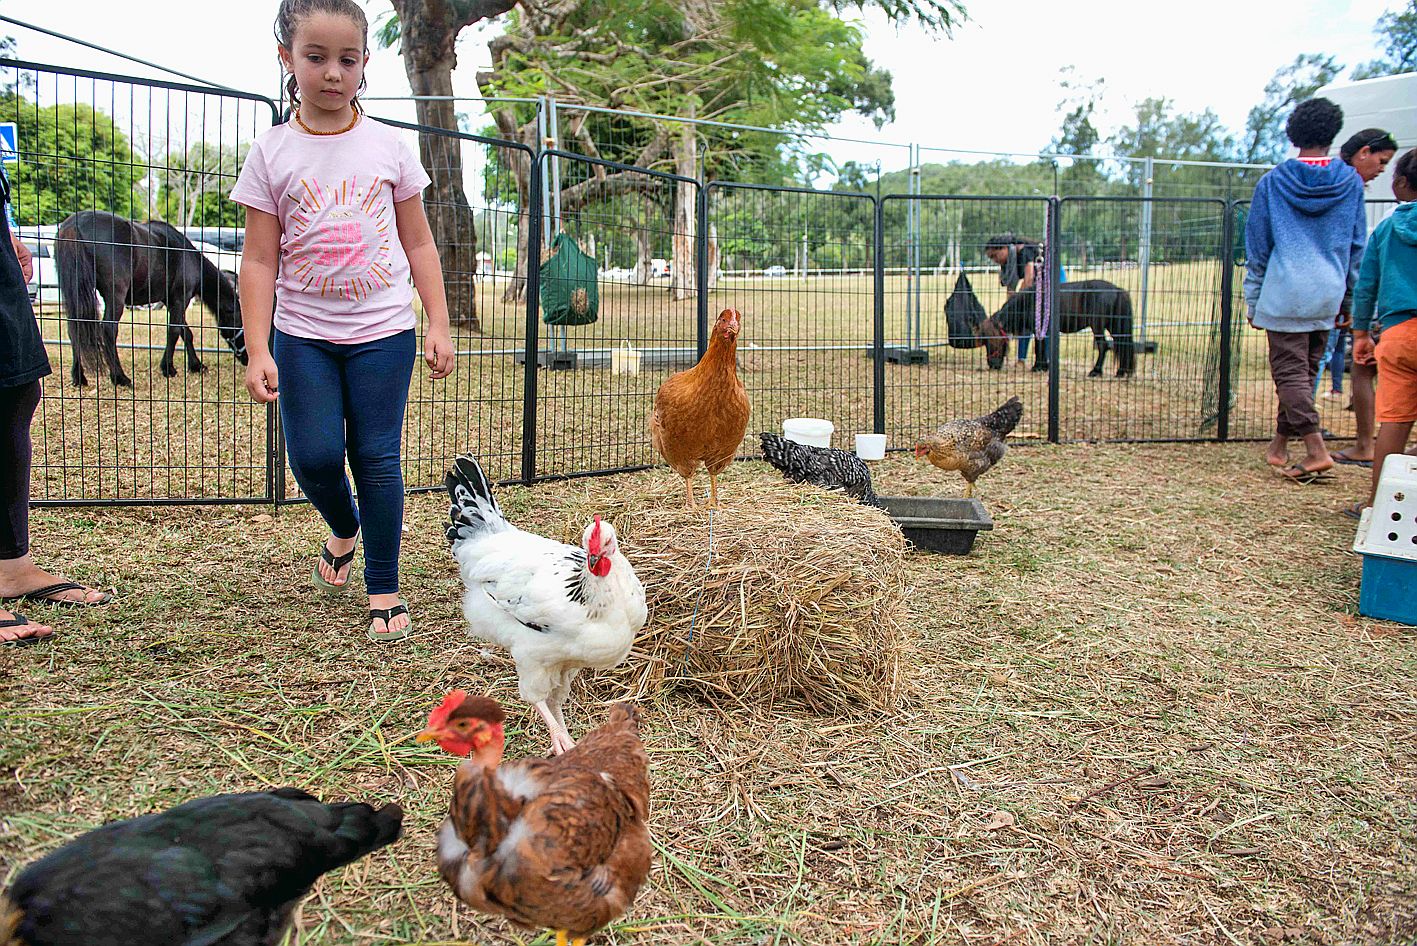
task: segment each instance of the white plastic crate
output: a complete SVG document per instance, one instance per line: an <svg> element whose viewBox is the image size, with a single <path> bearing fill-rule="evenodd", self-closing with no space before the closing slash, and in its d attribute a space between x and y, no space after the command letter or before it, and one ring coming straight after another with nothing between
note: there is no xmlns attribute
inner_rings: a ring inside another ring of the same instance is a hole
<svg viewBox="0 0 1417 946"><path fill-rule="evenodd" d="M1378 555L1417 561L1417 458L1403 454L1391 454L1384 462L1374 503L1361 522L1353 544L1354 551L1367 555Z"/></svg>

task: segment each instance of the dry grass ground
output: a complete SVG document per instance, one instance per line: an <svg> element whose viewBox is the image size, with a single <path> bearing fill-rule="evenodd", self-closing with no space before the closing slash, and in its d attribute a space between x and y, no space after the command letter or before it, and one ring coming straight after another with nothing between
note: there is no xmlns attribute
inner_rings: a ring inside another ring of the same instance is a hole
<svg viewBox="0 0 1417 946"><path fill-rule="evenodd" d="M657 852L651 883L609 941L625 944L1411 943L1417 935L1417 663L1412 629L1355 616L1358 560L1347 551L1353 527L1335 511L1363 490L1365 472L1340 469L1337 482L1303 488L1274 479L1251 446L1071 446L1018 449L980 485L997 523L967 559L910 555L908 694L895 715L812 715L790 704L733 706L674 690L646 705ZM65 627L50 646L0 652L1 882L20 865L94 825L208 793L294 783L326 796L398 799L410 812L408 837L389 851L327 878L301 910L300 944L549 943L457 910L432 870L433 833L451 784L451 760L410 740L428 709L451 686L490 691L514 705L510 752L544 751L544 735L517 703L510 665L470 640L459 624L458 581L442 544L440 498L410 500L404 579L422 634L404 647L366 643L356 600L317 597L305 580L321 532L311 509L234 509L37 510L36 547L77 576L120 589L122 604L110 610L42 614ZM504 490L508 512L524 524L561 530L568 510L638 488L635 476ZM876 467L882 492L945 490L933 470L897 456ZM767 470L741 463L725 477L724 529ZM573 730L599 718L603 685L574 699Z"/></svg>

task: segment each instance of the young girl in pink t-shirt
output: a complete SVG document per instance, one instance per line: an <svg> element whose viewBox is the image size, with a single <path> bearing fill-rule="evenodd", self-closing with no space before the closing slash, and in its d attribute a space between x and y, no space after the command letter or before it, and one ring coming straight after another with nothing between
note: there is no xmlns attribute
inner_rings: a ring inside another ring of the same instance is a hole
<svg viewBox="0 0 1417 946"><path fill-rule="evenodd" d="M364 116L357 102L367 58L367 18L354 0L282 0L276 22L279 55L289 75L288 89L295 108L290 121L259 136L247 157L231 197L248 208L240 283L248 361L245 386L259 403L277 400L291 468L299 485L332 530L311 577L316 586L332 591L346 586L358 534L363 530L371 638L382 642L407 637L412 627L407 605L398 596L398 562L404 495L401 467L401 434L416 346L410 273L427 315L424 358L436 380L452 373L454 361L440 261L419 196L430 178L392 130ZM356 480L357 507L345 475L346 458Z"/></svg>

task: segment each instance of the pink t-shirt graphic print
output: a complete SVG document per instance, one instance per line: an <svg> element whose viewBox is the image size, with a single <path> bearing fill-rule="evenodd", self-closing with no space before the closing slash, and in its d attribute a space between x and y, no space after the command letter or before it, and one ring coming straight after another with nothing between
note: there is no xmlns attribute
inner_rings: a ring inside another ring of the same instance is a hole
<svg viewBox="0 0 1417 946"><path fill-rule="evenodd" d="M393 285L392 243L395 233L393 211L384 194L384 181L375 177L362 188L357 177L326 187L317 180L300 179L300 201L289 217L292 225L281 264L291 267L291 275L303 292L359 301Z"/></svg>
<svg viewBox="0 0 1417 946"><path fill-rule="evenodd" d="M275 327L288 334L345 343L365 343L415 326L408 262L397 233L394 203L416 196L429 182L428 175L393 130L365 117L351 131L335 136L312 136L292 124L275 126L254 143L231 195L234 201L280 217L282 230L280 268L276 286Z"/></svg>

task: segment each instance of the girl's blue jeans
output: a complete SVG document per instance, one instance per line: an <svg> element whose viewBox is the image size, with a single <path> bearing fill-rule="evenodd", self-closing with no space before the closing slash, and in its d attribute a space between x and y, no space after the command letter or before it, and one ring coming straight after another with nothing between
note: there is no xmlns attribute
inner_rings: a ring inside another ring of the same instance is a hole
<svg viewBox="0 0 1417 946"><path fill-rule="evenodd" d="M276 329L271 350L278 369L279 409L290 466L300 487L338 538L352 538L363 530L365 588L370 595L398 592L398 563L404 504L404 487L401 468L401 435L416 347L414 329L365 343L341 344L289 335ZM345 473L346 458L357 490L357 506Z"/></svg>

